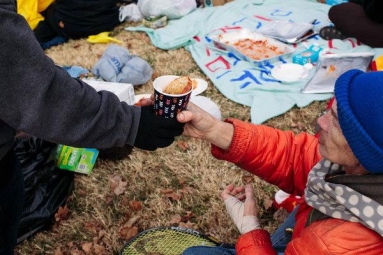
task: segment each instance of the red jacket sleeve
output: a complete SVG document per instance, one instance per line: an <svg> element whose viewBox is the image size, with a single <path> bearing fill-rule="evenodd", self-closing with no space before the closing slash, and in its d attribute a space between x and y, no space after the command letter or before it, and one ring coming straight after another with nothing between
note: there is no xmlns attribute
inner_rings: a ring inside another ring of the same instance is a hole
<svg viewBox="0 0 383 255"><path fill-rule="evenodd" d="M249 232L240 236L236 245L236 254L239 255L254 255L258 254L263 255L273 255L277 254L275 250L272 247L272 246L269 233L265 230L261 229L257 229Z"/></svg>
<svg viewBox="0 0 383 255"><path fill-rule="evenodd" d="M303 195L308 173L315 164L319 161L321 157L318 150L318 140L313 136L306 133L302 133L296 136L290 131L283 131L262 125L256 125L233 119L228 119L225 121L234 124L234 135L230 148L226 151L212 145L212 153L214 157L234 163L243 169L258 176L262 179L277 186L286 192L296 195Z"/></svg>

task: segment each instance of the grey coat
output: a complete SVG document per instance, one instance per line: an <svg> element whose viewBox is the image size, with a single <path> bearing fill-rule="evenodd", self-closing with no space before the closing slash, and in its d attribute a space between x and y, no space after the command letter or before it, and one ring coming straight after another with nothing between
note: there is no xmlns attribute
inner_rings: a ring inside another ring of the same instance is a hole
<svg viewBox="0 0 383 255"><path fill-rule="evenodd" d="M121 103L116 95L105 91L99 93L80 80L71 78L67 72L59 67L55 66L54 62L43 52L32 31L23 17L15 13L15 0L0 0L0 160L11 147L16 131L22 131L47 141L79 147L108 148L115 146L122 146L126 144L133 145L136 137L140 116L140 108Z"/></svg>

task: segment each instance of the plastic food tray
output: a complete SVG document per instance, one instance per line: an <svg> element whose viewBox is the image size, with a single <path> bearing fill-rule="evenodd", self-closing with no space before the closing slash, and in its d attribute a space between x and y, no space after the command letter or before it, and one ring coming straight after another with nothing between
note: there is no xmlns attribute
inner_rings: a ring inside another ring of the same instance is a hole
<svg viewBox="0 0 383 255"><path fill-rule="evenodd" d="M233 31L224 33L212 34L207 35L213 42L215 47L221 50L227 51L232 53L241 59L249 62L257 66L266 65L278 61L282 57L289 58L295 49L293 47L281 42L277 40L249 30L247 29L241 29ZM266 41L265 45L272 47L274 46L283 53L275 56L262 58L258 59L254 59L246 55L241 52L235 47L235 43L244 39L250 39L254 41Z"/></svg>

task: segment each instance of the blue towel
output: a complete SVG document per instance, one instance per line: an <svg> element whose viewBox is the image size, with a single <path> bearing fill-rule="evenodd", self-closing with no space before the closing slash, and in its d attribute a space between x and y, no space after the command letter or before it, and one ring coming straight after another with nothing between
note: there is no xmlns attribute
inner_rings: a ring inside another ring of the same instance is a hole
<svg viewBox="0 0 383 255"><path fill-rule="evenodd" d="M270 76L270 71L276 64L292 62L292 56L281 58L277 61L260 68L239 59L234 55L210 49L212 42L206 35L214 31L228 31L245 28L255 31L271 20L288 20L298 22L310 22L317 18L314 29L317 30L329 24L328 15L329 5L307 0L267 0L263 2L259 0L236 0L221 6L206 8L200 8L178 20L171 20L166 27L154 30L146 27L127 27L126 30L133 31L143 31L147 33L155 47L168 50L184 47L189 51L198 65L223 95L236 102L251 107L251 122L258 124L284 113L294 106L303 107L314 101L326 100L332 97L333 93L319 94L302 94L301 89L305 86L312 75L313 70L308 78L302 81L288 84L281 83ZM296 44L294 54L302 51L313 44L329 49L334 53L374 50L367 46L361 45L355 40L350 39L343 41L338 40L328 41L322 40L318 35L303 43Z"/></svg>

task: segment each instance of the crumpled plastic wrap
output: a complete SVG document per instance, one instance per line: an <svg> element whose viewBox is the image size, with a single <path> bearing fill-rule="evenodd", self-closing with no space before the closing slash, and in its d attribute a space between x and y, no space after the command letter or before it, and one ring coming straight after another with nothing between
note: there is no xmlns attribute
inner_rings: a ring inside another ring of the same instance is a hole
<svg viewBox="0 0 383 255"><path fill-rule="evenodd" d="M299 41L306 33L313 29L314 25L310 23L301 23L289 21L271 21L269 22L265 22L265 25L258 29L257 32L282 41L290 43L294 43Z"/></svg>
<svg viewBox="0 0 383 255"><path fill-rule="evenodd" d="M133 85L141 85L147 82L152 76L153 70L149 64L143 59L135 55L131 54L127 49L117 45L111 44L104 52L102 56L97 63L93 66L92 71L93 75L98 78L101 78L106 81L110 82L129 83Z"/></svg>

